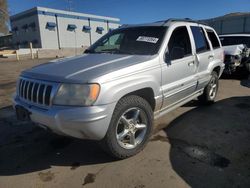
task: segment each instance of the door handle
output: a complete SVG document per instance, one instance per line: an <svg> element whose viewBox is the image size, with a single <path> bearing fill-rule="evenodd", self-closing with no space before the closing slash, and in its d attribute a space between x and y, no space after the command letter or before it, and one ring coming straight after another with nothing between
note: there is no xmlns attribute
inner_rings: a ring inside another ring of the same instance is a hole
<svg viewBox="0 0 250 188"><path fill-rule="evenodd" d="M214 55L210 55L209 54L208 59L213 59L214 57Z"/></svg>
<svg viewBox="0 0 250 188"><path fill-rule="evenodd" d="M194 61L192 61L188 63L188 66L193 66L194 65Z"/></svg>

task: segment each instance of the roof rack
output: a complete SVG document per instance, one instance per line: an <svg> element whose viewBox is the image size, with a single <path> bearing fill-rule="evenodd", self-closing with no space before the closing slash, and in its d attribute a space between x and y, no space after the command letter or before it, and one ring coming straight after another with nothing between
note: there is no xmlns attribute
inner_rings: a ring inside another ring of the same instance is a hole
<svg viewBox="0 0 250 188"><path fill-rule="evenodd" d="M170 19L159 21L153 22L153 23L137 24L124 24L119 27L120 28L134 27L139 26L167 26L172 22L187 22L200 24L207 25L209 24L205 23L204 23L198 20L193 20L189 18L180 19L176 18L170 18Z"/></svg>
<svg viewBox="0 0 250 188"><path fill-rule="evenodd" d="M164 23L162 24L165 25L172 22L186 22L195 23L199 24L208 25L207 23L199 21L200 20L193 20L189 18L180 19L178 18L171 18L164 21L160 21Z"/></svg>

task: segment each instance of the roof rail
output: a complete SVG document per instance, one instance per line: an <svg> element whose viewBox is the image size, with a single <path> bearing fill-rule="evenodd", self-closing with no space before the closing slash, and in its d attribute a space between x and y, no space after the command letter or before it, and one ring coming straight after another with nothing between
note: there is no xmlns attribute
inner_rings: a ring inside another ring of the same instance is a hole
<svg viewBox="0 0 250 188"><path fill-rule="evenodd" d="M199 24L208 25L207 23L199 21L200 20L193 20L189 18L179 19L181 18L172 18L168 19L164 21L161 22L165 22L162 24L165 25L172 22L186 22L195 23Z"/></svg>
<svg viewBox="0 0 250 188"><path fill-rule="evenodd" d="M176 18L170 18L170 19L158 21L152 23L138 24L124 24L119 27L120 28L134 27L141 26L167 26L172 22L187 22L200 24L207 25L209 24L205 23L204 23L198 20L193 20L189 18L180 19Z"/></svg>

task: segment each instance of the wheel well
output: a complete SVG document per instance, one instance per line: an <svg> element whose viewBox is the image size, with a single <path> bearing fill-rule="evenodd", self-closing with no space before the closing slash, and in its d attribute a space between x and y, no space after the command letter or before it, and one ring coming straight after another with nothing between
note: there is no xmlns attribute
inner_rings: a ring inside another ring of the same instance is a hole
<svg viewBox="0 0 250 188"><path fill-rule="evenodd" d="M214 68L213 71L215 71L219 77L220 71L220 67L218 66Z"/></svg>
<svg viewBox="0 0 250 188"><path fill-rule="evenodd" d="M144 89L137 90L132 92L125 95L124 97L127 96L132 95L136 95L141 97L147 101L150 105L153 111L154 111L155 107L155 104L154 93L152 89L153 88L142 88Z"/></svg>

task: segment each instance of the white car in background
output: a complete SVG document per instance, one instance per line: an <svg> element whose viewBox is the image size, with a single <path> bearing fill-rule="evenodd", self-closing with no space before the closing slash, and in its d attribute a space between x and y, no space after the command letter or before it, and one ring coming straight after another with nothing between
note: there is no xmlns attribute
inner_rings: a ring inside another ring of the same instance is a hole
<svg viewBox="0 0 250 188"><path fill-rule="evenodd" d="M225 61L225 66L224 73L228 74L232 74L233 73L239 68L243 68L250 72L250 34L228 34L224 35L220 35L219 37L225 52L225 58L224 63Z"/></svg>

